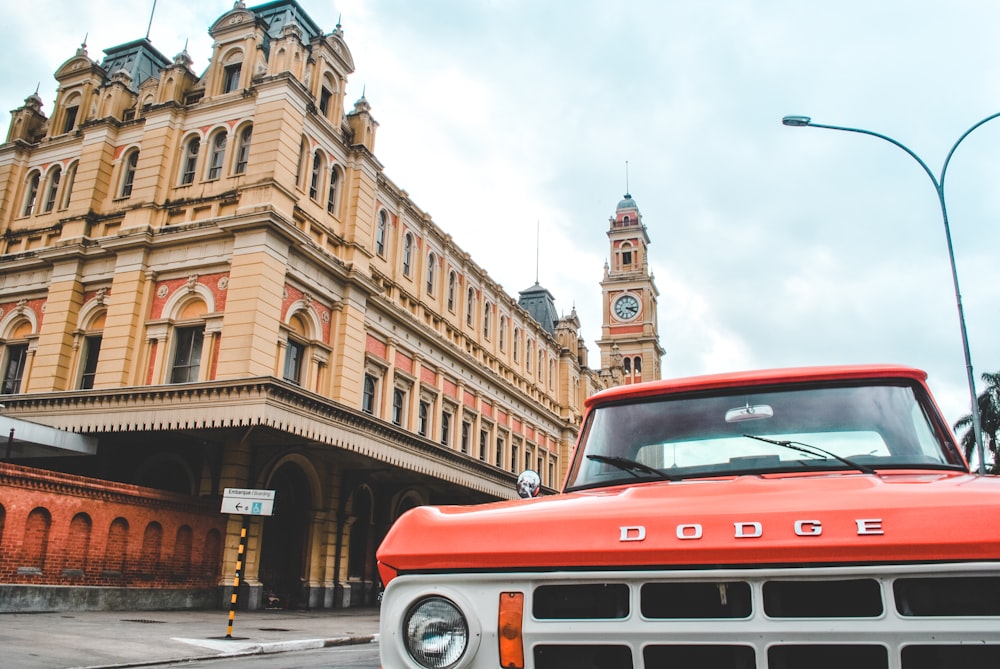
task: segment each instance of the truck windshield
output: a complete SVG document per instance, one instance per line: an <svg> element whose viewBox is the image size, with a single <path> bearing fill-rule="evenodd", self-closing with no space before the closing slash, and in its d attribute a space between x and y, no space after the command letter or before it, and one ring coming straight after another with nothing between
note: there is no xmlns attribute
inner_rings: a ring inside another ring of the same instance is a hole
<svg viewBox="0 0 1000 669"><path fill-rule="evenodd" d="M844 470L863 473L886 468L966 468L945 427L932 418L937 412L924 406L928 400L906 384L809 387L727 389L721 392L668 396L615 403L596 407L587 418L566 489L580 489L628 482L783 472Z"/></svg>

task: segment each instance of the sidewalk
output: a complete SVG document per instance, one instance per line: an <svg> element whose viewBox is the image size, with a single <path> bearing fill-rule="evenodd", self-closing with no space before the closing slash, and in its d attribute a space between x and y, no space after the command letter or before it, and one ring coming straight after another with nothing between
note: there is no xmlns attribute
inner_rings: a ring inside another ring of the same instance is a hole
<svg viewBox="0 0 1000 669"><path fill-rule="evenodd" d="M226 638L229 611L120 611L29 613L0 613L0 666L22 669L94 669L110 667L134 667L170 661L199 659L229 655L268 653L354 643L369 643L377 639L379 624L379 608L358 608L309 611L264 610L236 611L231 638Z"/></svg>

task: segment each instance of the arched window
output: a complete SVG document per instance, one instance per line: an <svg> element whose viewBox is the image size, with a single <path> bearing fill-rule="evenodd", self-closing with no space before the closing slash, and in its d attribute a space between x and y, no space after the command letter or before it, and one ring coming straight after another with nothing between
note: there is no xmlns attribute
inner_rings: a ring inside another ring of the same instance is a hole
<svg viewBox="0 0 1000 669"><path fill-rule="evenodd" d="M532 370L532 363L534 347L533 346L533 340L529 339L526 345L526 349L525 362L526 370L529 374Z"/></svg>
<svg viewBox="0 0 1000 669"><path fill-rule="evenodd" d="M367 373L364 378L363 386L362 405L362 411L369 414L374 414L375 395L376 387L376 381L375 377Z"/></svg>
<svg viewBox="0 0 1000 669"><path fill-rule="evenodd" d="M455 296L457 281L456 273L452 271L449 272L448 285L447 306L450 311L454 311L455 307Z"/></svg>
<svg viewBox="0 0 1000 669"><path fill-rule="evenodd" d="M191 322L203 317L209 311L206 303L201 299L192 299L184 305L177 315L186 324L172 329L172 344L173 356L170 368L170 378L169 383L182 383L199 381L201 377L201 361L204 343L205 322Z"/></svg>
<svg viewBox="0 0 1000 669"><path fill-rule="evenodd" d="M413 238L410 233L406 233L404 237L402 267L403 275L409 277L410 275L411 269L413 242Z"/></svg>
<svg viewBox="0 0 1000 669"><path fill-rule="evenodd" d="M308 140L304 137L303 137L300 144L300 150L299 157L296 168L296 173L295 178L297 187L302 187L303 183L303 177L309 155Z"/></svg>
<svg viewBox="0 0 1000 669"><path fill-rule="evenodd" d="M505 316L501 315L499 320L498 339L499 348L502 353L505 349L506 343L506 338L507 320Z"/></svg>
<svg viewBox="0 0 1000 669"><path fill-rule="evenodd" d="M473 287L469 287L467 294L467 314L466 318L467 326L472 327L474 323L475 303L475 291Z"/></svg>
<svg viewBox="0 0 1000 669"><path fill-rule="evenodd" d="M250 150L253 126L249 124L242 128L239 134L235 155L233 173L238 175L246 173Z"/></svg>
<svg viewBox="0 0 1000 669"><path fill-rule="evenodd" d="M51 524L51 513L43 507L36 507L28 515L24 528L24 536L21 543L21 555L20 564L39 572L43 571L46 557L48 552L48 543Z"/></svg>
<svg viewBox="0 0 1000 669"><path fill-rule="evenodd" d="M139 149L133 149L128 152L123 161L123 169L120 193L120 197L125 198L130 197L133 187L137 166L139 155Z"/></svg>
<svg viewBox="0 0 1000 669"><path fill-rule="evenodd" d="M83 576L87 567L87 558L89 557L92 523L90 516L85 513L77 513L71 520L66 541L64 571L64 576L67 570L74 571Z"/></svg>
<svg viewBox="0 0 1000 669"><path fill-rule="evenodd" d="M398 387L393 389L392 412L392 423L398 426L401 426L403 421L405 398L405 391Z"/></svg>
<svg viewBox="0 0 1000 669"><path fill-rule="evenodd" d="M623 357L623 370L626 376L631 374L631 358L627 357Z"/></svg>
<svg viewBox="0 0 1000 669"><path fill-rule="evenodd" d="M336 210L337 202L338 171L336 166L333 166L330 171L327 200L327 210L329 214L334 214Z"/></svg>
<svg viewBox="0 0 1000 669"><path fill-rule="evenodd" d="M427 265L426 288L428 295L433 296L434 292L435 268L437 260L435 253L431 252L428 256Z"/></svg>
<svg viewBox="0 0 1000 669"><path fill-rule="evenodd" d="M629 268L633 265L634 261L633 247L629 242L625 242L621 245L620 250L621 266L624 268Z"/></svg>
<svg viewBox="0 0 1000 669"><path fill-rule="evenodd" d="M483 321L483 336L488 339L489 339L491 335L490 331L491 321L490 323L491 309L491 305L488 301L484 304Z"/></svg>
<svg viewBox="0 0 1000 669"><path fill-rule="evenodd" d="M637 375L641 375L642 371L641 357L637 355L634 359L634 370Z"/></svg>
<svg viewBox="0 0 1000 669"><path fill-rule="evenodd" d="M321 176L323 172L323 166L324 162L321 152L318 150L314 152L309 185L309 197L314 200L318 199L319 190L321 181Z"/></svg>
<svg viewBox="0 0 1000 669"><path fill-rule="evenodd" d="M385 253L385 244L388 225L388 215L383 209L379 212L376 236L376 251L378 255L384 257Z"/></svg>
<svg viewBox="0 0 1000 669"><path fill-rule="evenodd" d="M548 373L548 382L550 388L554 387L555 375L555 362L554 358L549 358Z"/></svg>
<svg viewBox="0 0 1000 669"><path fill-rule="evenodd" d="M29 320L22 320L8 328L7 343L3 351L3 377L0 381L0 394L8 395L21 392L21 382L24 378L24 374L28 364L28 342L27 337L35 330Z"/></svg>
<svg viewBox="0 0 1000 669"><path fill-rule="evenodd" d="M227 132L219 130L210 138L210 152L207 173L207 180L215 180L221 177L227 142Z"/></svg>
<svg viewBox="0 0 1000 669"><path fill-rule="evenodd" d="M33 213L38 193L40 181L40 172L36 170L30 173L26 183L26 187L23 211L23 216L29 216Z"/></svg>
<svg viewBox="0 0 1000 669"><path fill-rule="evenodd" d="M240 83L242 66L242 53L237 52L229 56L223 70L223 79L222 92L223 94L235 91L240 87Z"/></svg>
<svg viewBox="0 0 1000 669"><path fill-rule="evenodd" d="M43 209L45 213L51 212L55 208L57 197L57 193L62 173L61 167L56 166L50 173L47 180Z"/></svg>
<svg viewBox="0 0 1000 669"><path fill-rule="evenodd" d="M180 183L182 185L187 185L193 183L196 172L197 161L200 148L200 137L194 135L185 143Z"/></svg>
<svg viewBox="0 0 1000 669"><path fill-rule="evenodd" d="M129 539L129 524L124 518L118 517L110 525L106 542L103 564L103 571L121 574L124 571Z"/></svg>
<svg viewBox="0 0 1000 669"><path fill-rule="evenodd" d="M76 175L78 167L78 161L73 161L66 170L66 176L64 181L62 198L59 207L60 209L64 209L68 208L70 203Z"/></svg>
<svg viewBox="0 0 1000 669"><path fill-rule="evenodd" d="M63 122L62 127L62 133L66 133L70 132L75 128L79 114L79 107L82 97L78 94L73 94L66 102Z"/></svg>
<svg viewBox="0 0 1000 669"><path fill-rule="evenodd" d="M519 328L515 327L513 333L513 360L516 364L519 359L519 352L520 332Z"/></svg>

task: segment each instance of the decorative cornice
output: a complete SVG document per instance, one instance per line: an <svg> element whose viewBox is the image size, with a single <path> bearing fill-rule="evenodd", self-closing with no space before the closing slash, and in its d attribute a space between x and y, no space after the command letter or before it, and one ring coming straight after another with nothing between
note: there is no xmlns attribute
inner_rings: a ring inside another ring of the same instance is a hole
<svg viewBox="0 0 1000 669"><path fill-rule="evenodd" d="M388 423L273 377L255 377L250 379L129 388L8 395L3 398L9 415L77 433L99 436L107 434L175 431L245 429L249 427L266 427L314 444L342 449L405 469L448 481L501 498L513 498L515 491L513 474L408 432Z"/></svg>

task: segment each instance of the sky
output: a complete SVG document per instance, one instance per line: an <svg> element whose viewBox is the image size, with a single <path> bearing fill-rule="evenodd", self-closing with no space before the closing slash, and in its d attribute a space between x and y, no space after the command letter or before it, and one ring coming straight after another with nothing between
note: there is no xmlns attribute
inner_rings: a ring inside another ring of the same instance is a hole
<svg viewBox="0 0 1000 669"><path fill-rule="evenodd" d="M665 377L800 365L888 362L922 367L950 423L969 411L970 395L941 208L933 182L914 158L880 138L836 131L782 126L783 115L810 115L815 122L866 129L893 137L921 157L938 179L948 152L967 129L1000 110L1000 4L992 0L840 0L836 3L771 0L300 0L303 9L327 32L340 20L356 66L347 88L348 109L364 92L379 126L375 152L389 177L512 296L538 282L551 291L562 315L576 308L594 367L600 363L601 281L608 254L607 222L626 189L636 199L650 238L650 262L659 294L658 317ZM0 104L13 111L37 86L48 114L55 98L54 72L85 39L90 57L99 60L104 49L145 36L169 58L186 46L200 75L212 50L207 27L234 5L228 0L157 0L136 0L127 12L111 0L0 2L0 24L9 26L0 68ZM947 171L945 193L977 390L982 390L981 373L1000 371L1000 187L1000 118L973 131L958 147Z"/></svg>

